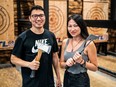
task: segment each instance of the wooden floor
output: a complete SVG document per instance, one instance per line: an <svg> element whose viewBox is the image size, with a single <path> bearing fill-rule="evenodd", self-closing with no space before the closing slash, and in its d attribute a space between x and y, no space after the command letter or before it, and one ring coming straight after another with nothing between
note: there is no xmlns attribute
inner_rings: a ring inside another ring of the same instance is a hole
<svg viewBox="0 0 116 87"><path fill-rule="evenodd" d="M98 71L96 72L88 71L90 77L91 87L116 87L116 78L112 77L108 75Z"/></svg>
<svg viewBox="0 0 116 87"><path fill-rule="evenodd" d="M22 81L22 80L20 72L14 67L10 67L8 68L4 68L0 69L0 87L22 87L22 83L21 85Z"/></svg>
<svg viewBox="0 0 116 87"><path fill-rule="evenodd" d="M4 68L0 69L0 87L21 87L21 80L22 82L21 78L21 75L19 71L14 67L10 67L8 68ZM116 87L116 78L113 77L109 75L103 73L99 71L95 72L89 71L88 69L88 73L90 77L91 87ZM110 56L111 55L106 56L98 55L98 60L99 66L101 66L114 72L116 72L116 57ZM60 72L62 83L63 81L64 73L64 69L61 69L60 67Z"/></svg>
<svg viewBox="0 0 116 87"><path fill-rule="evenodd" d="M98 55L98 65L104 68L113 72L116 72L116 57L114 56L109 55L105 56L101 55Z"/></svg>

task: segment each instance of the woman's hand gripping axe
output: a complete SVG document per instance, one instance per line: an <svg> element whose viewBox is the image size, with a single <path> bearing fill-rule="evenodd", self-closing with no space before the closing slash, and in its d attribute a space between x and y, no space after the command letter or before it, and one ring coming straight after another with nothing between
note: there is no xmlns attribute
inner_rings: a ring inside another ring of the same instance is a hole
<svg viewBox="0 0 116 87"><path fill-rule="evenodd" d="M86 38L85 43L85 45L79 52L81 55L84 50L90 43L92 41L99 38L99 37L91 34ZM68 66L66 66L66 69L71 68ZM86 42L89 41L88 43ZM86 43L87 43L87 44L86 45Z"/></svg>
<svg viewBox="0 0 116 87"><path fill-rule="evenodd" d="M40 61L42 53L43 52L45 52L49 54L51 50L51 46L45 44L39 43L38 46L38 50L37 54L35 58L35 61ZM30 77L30 78L34 78L35 76L35 70L32 70Z"/></svg>

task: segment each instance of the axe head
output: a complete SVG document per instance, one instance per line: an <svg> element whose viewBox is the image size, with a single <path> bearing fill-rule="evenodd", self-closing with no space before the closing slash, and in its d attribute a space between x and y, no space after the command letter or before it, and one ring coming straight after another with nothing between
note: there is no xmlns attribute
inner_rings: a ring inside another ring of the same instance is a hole
<svg viewBox="0 0 116 87"><path fill-rule="evenodd" d="M86 39L85 41L87 42L89 40L91 41L82 49L81 50L79 53L81 54L85 48L86 47L90 44L90 42L94 40L99 38L100 37L90 34Z"/></svg>
<svg viewBox="0 0 116 87"><path fill-rule="evenodd" d="M91 40L92 41L99 38L99 37L91 34L87 37L86 41Z"/></svg>
<svg viewBox="0 0 116 87"><path fill-rule="evenodd" d="M43 50L41 51L45 52L49 54L51 50L51 46L49 45L44 44L40 43L38 45L38 49Z"/></svg>

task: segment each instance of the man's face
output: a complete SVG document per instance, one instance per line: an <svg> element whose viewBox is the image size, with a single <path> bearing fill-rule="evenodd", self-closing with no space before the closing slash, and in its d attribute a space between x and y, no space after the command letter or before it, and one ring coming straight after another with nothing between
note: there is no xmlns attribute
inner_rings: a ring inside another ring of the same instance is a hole
<svg viewBox="0 0 116 87"><path fill-rule="evenodd" d="M45 22L45 15L43 11L41 10L33 10L29 18L31 23L32 23L32 27L38 28L42 28L44 26Z"/></svg>

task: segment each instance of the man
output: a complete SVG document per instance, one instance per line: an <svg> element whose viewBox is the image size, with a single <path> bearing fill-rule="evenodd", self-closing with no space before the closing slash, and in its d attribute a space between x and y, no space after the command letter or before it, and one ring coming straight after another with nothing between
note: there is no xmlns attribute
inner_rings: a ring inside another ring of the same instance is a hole
<svg viewBox="0 0 116 87"><path fill-rule="evenodd" d="M15 64L16 65L20 65L21 67L22 76L23 80L23 87L54 87L54 79L53 75L52 64L53 64L54 69L56 73L56 87L60 87L61 86L61 82L60 78L58 62L58 56L57 51L58 53L58 47L56 39L54 34L43 27L45 23L45 15L44 10L41 6L37 5L36 5L31 8L30 13L29 19L32 25L32 27L28 30L27 30L21 34L19 36L16 40L14 48L12 52L11 59L11 63ZM35 61L35 58L37 54L38 48L39 47L38 44L41 43L47 45L51 47L51 50L49 54L45 52L42 52L42 57L41 55L40 63L39 61ZM34 70L36 71L35 76L34 78L30 78L30 75L32 70Z"/></svg>

